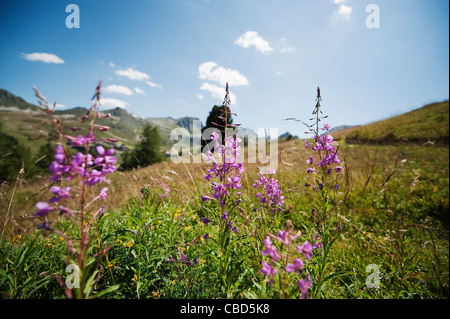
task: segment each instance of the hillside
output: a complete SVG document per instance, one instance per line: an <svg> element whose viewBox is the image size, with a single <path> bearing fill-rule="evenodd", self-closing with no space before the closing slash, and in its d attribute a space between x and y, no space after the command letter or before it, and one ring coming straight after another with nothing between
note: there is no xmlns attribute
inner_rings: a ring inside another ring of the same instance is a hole
<svg viewBox="0 0 450 319"><path fill-rule="evenodd" d="M399 144L420 145L449 145L449 101L442 101L444 102L433 103L407 113L372 123L362 126L355 126L333 133L336 140L345 140L347 144L395 145Z"/></svg>
<svg viewBox="0 0 450 319"><path fill-rule="evenodd" d="M37 106L29 103L23 99L5 90L0 89L0 120L3 132L14 137L21 143L27 144L34 154L45 141L45 139L37 140L31 144L29 140L37 137L42 134L46 134L51 127L48 116L39 110ZM132 114L124 109L118 108L106 110L101 113L111 113L111 117L106 119L99 119L95 122L98 124L109 126L110 130L106 132L98 132L96 135L100 138L112 137L118 139L116 146L119 150L127 148L131 148L138 142L140 133L146 122L158 126L161 136L164 150L168 150L175 142L170 140L170 133L172 129L179 127L185 128L191 132L192 130L192 121L199 119L190 117L183 117L178 119L174 119L169 117L161 118L142 118ZM79 119L87 112L87 108L81 107L76 107L70 109L60 110L56 110L54 115L63 119L63 124L66 130L71 127L80 125Z"/></svg>

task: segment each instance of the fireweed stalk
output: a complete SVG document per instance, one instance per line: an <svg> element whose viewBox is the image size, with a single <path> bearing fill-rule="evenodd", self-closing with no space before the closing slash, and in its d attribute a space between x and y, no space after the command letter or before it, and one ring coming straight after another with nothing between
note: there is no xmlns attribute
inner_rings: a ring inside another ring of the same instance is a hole
<svg viewBox="0 0 450 319"><path fill-rule="evenodd" d="M35 205L38 210L34 214L46 220L38 226L38 228L54 232L66 240L69 255L65 259L66 263L74 267L76 280L79 284L71 289L66 286L65 290L67 297L72 298L74 289L76 298L98 297L119 287L114 286L97 293L93 293L100 276L100 262L102 257L112 246L102 248L96 253L92 254L94 248L91 244L93 237L89 235L90 228L104 210L104 205L92 210L92 205L99 199L105 201L107 194L108 188L104 187L92 198L88 198L88 189L102 182L109 182L105 176L117 170L114 164L118 161L113 155L115 151L113 147L107 150L102 146L95 143L102 141L116 142L115 138L97 139L94 135L94 130L106 131L108 127L95 124L95 118L107 117L111 115L102 115L98 109L100 103L102 82L100 80L94 95L95 102L81 121L89 120L86 136L79 135L75 137L68 135L64 135L60 119L54 116L54 110L36 88L34 88L42 110L52 118L56 135L50 133L47 137L58 141L53 161L49 168L51 174L50 181L55 182L78 180L74 190L70 187L51 186L50 190L53 196L48 202L39 202ZM68 215L78 221L79 241L74 241L71 237L57 229L53 229L48 219L50 212L59 212L59 215ZM66 199L79 197L79 210L65 206ZM78 152L72 157L69 153L66 139L72 147L84 147L84 153ZM81 130L85 128L72 127L72 131ZM58 280L62 285L62 280L58 275L54 275ZM94 155L89 151L95 146Z"/></svg>
<svg viewBox="0 0 450 319"><path fill-rule="evenodd" d="M211 211L212 216L207 216L203 221L207 226L210 223L216 227L217 235L216 241L219 246L220 280L224 288L228 298L232 298L232 293L233 275L236 270L234 263L234 249L231 248L238 242L232 237L232 233L240 234L236 224L237 208L241 202L241 175L244 171L244 166L242 162L238 162L240 151L240 145L241 139L238 132L235 138L229 131L229 127L234 127L237 125L227 124L228 115L231 113L229 106L230 102L228 83L227 82L225 98L223 102L224 110L221 119L224 119L223 131L225 134L224 145L221 145L222 138L219 130L212 132L211 140L215 143L214 149L217 153L215 156L210 149L206 161L212 161L212 167L204 178L211 183L212 197L208 196L202 196L202 202L213 201L217 203L219 209ZM205 238L209 239L211 234L206 234ZM208 217L213 219L209 220Z"/></svg>
<svg viewBox="0 0 450 319"><path fill-rule="evenodd" d="M338 149L333 144L333 136L327 133L330 128L329 124L325 124L321 127L320 122L329 116L321 116L322 112L320 102L322 101L321 97L320 88L317 88L316 105L313 112L314 117L310 119L313 123L309 125L303 122L308 128L307 134L312 134L314 142L311 146L307 140L305 140L305 148L309 149L313 152L305 162L311 166L305 171L312 178L312 183L306 183L305 187L309 188L317 194L317 200L312 206L312 217L315 230L321 240L322 254L318 257L314 280L315 284L310 295L314 298L319 297L326 281L331 276L326 276L326 268L329 264L329 259L332 246L334 242L338 237L340 232L340 226L335 227L336 219L336 214L332 214L336 207L333 203L331 195L339 189L338 179L342 169L338 155Z"/></svg>
<svg viewBox="0 0 450 319"><path fill-rule="evenodd" d="M284 203L284 199L283 192L279 184L279 181L274 178L275 172L273 169L266 169L264 174L260 171L258 174L258 178L252 186L258 190L256 197L260 204L260 209L261 213L260 218L260 229L259 233L263 236L260 240L266 237L273 227L277 226L273 224L273 220L277 220L276 214L283 211Z"/></svg>
<svg viewBox="0 0 450 319"><path fill-rule="evenodd" d="M299 240L302 231L295 232L292 222L287 220L287 230L279 230L276 236L270 233L268 235L263 242L265 248L262 253L263 259L261 273L267 277L269 285L273 285L279 293L278 297L282 299L299 297L303 299L309 295L309 291L313 283L313 281L307 270L306 264L310 261L313 254L313 249L319 248L317 244L313 246L307 239L302 244Z"/></svg>

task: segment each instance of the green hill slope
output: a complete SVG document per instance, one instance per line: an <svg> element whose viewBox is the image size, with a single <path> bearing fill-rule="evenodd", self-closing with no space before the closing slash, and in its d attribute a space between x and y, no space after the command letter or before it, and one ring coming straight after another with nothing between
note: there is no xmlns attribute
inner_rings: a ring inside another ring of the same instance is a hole
<svg viewBox="0 0 450 319"><path fill-rule="evenodd" d="M443 102L433 103L407 113L384 120L368 124L369 125L351 127L347 129L336 132L333 134L336 139L344 139L347 144L366 144L389 145L404 144L427 145L449 145L449 100Z"/></svg>

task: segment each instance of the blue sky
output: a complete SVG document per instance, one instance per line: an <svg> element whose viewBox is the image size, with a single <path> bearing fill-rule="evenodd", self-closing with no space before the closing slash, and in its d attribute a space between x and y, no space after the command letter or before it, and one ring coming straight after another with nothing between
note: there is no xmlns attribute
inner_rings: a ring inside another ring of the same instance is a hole
<svg viewBox="0 0 450 319"><path fill-rule="evenodd" d="M63 107L88 106L98 80L103 80L104 109L120 105L132 113L144 117L172 117L193 116L205 121L212 106L222 102L225 84L228 80L232 94L232 110L239 115L234 121L245 127L260 128L278 128L280 134L286 131L303 136L304 127L294 122L281 121L290 116L307 121L315 104L316 87L321 86L323 108L331 126L364 124L412 110L425 104L449 98L449 2L442 0L243 0L99 1L85 0L4 1L0 2L0 87L36 104L31 86L36 86L51 102L55 101ZM66 28L66 6L72 3L79 5L80 28ZM379 7L380 28L366 28L366 18L372 13L365 10L370 3Z"/></svg>

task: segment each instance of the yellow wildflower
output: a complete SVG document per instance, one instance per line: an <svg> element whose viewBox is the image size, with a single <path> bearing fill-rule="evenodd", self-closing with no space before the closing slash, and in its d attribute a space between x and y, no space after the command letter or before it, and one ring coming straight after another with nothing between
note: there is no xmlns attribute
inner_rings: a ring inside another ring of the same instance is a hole
<svg viewBox="0 0 450 319"><path fill-rule="evenodd" d="M133 246L133 242L130 241L126 243L125 242L124 247L132 248L131 247Z"/></svg>
<svg viewBox="0 0 450 319"><path fill-rule="evenodd" d="M105 268L108 270L112 268L115 264L114 261L113 263L109 263Z"/></svg>
<svg viewBox="0 0 450 319"><path fill-rule="evenodd" d="M136 281L137 281L138 277L137 278L137 274L134 274L134 277L130 280L132 281L131 285L134 286Z"/></svg>
<svg viewBox="0 0 450 319"><path fill-rule="evenodd" d="M49 237L47 240L46 246L47 245L49 247L55 246L54 245L53 246Z"/></svg>
<svg viewBox="0 0 450 319"><path fill-rule="evenodd" d="M23 235L16 235L12 240L11 242L13 243L19 240L22 236Z"/></svg>
<svg viewBox="0 0 450 319"><path fill-rule="evenodd" d="M159 299L160 297L160 292L153 292L152 296L153 296L154 299Z"/></svg>

